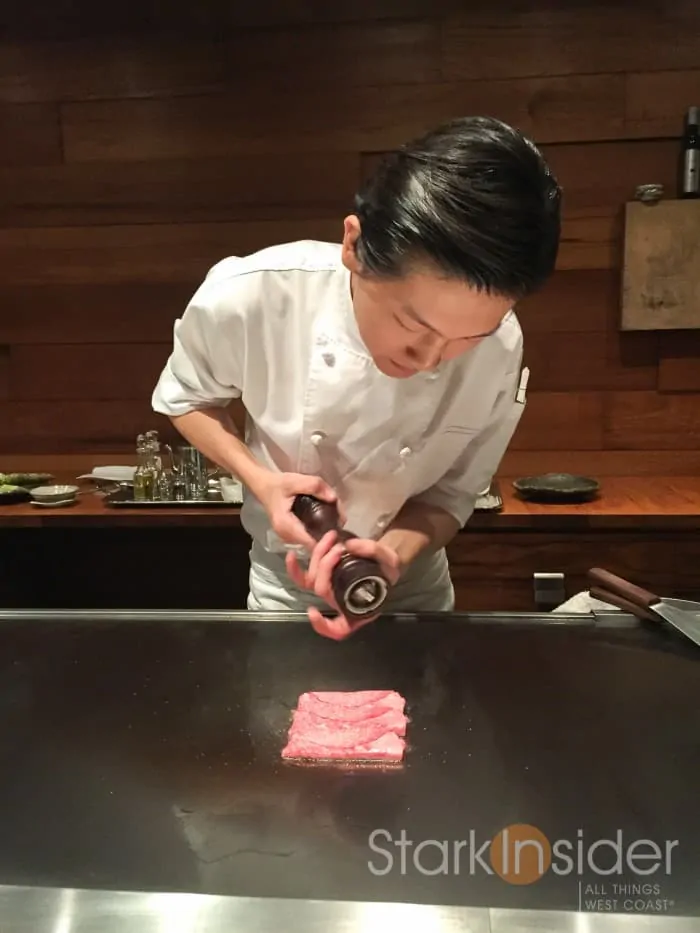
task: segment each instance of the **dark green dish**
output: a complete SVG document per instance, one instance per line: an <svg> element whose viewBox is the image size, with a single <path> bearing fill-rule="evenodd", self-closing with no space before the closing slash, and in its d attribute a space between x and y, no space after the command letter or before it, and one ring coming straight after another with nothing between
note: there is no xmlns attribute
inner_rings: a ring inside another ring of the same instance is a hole
<svg viewBox="0 0 700 933"><path fill-rule="evenodd" d="M524 477L514 481L513 486L522 497L531 501L546 503L569 502L585 502L596 498L600 490L600 484L592 478L563 473L550 473L545 475Z"/></svg>
<svg viewBox="0 0 700 933"><path fill-rule="evenodd" d="M29 500L29 491L25 488L14 485L2 483L0 486L0 505L6 505Z"/></svg>
<svg viewBox="0 0 700 933"><path fill-rule="evenodd" d="M0 474L0 485L5 485L21 487L25 489L31 489L49 483L54 479L53 475L46 473L32 473L28 472L20 473L14 473Z"/></svg>

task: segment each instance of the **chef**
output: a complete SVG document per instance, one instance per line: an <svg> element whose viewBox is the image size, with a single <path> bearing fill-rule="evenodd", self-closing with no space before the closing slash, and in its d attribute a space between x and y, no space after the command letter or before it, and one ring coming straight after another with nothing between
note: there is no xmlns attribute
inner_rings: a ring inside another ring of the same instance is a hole
<svg viewBox="0 0 700 933"><path fill-rule="evenodd" d="M349 635L350 626L334 602L329 577L343 550L333 532L316 543L290 510L296 494L306 493L337 504L346 528L358 537L346 546L356 554L377 559L393 586L385 611L440 611L454 608L454 594L445 547L470 518L478 495L489 485L521 417L523 338L513 305L540 287L554 268L560 236L560 189L537 148L514 129L492 118L476 117L455 120L406 145L387 158L355 198L354 211L344 219L341 243L306 241L276 245L247 256L226 258L214 265L175 326L173 349L153 394L153 409L168 416L185 439L244 484L243 525L252 538L248 609L306 611L316 632L339 640ZM246 411L246 436L240 436L227 409L232 399L240 399Z"/></svg>

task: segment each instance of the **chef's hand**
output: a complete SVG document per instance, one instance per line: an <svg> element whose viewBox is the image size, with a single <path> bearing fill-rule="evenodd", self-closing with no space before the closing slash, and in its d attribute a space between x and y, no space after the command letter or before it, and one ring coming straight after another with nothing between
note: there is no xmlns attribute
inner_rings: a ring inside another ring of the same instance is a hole
<svg viewBox="0 0 700 933"><path fill-rule="evenodd" d="M342 640L361 627L375 620L380 613L353 624L341 613L333 594L331 580L332 572L345 550L362 557L377 560L384 574L391 585L396 583L400 575L400 565L398 556L394 550L378 542L367 539L353 538L339 545L337 533L331 530L316 545L311 555L308 569L304 570L300 566L295 553L289 552L286 557L286 567L291 578L299 588L311 590L339 613L333 620L326 617L315 607L308 608L308 615L312 626L317 633L331 639Z"/></svg>
<svg viewBox="0 0 700 933"><path fill-rule="evenodd" d="M335 503L342 518L343 513L334 490L318 476L293 473L277 473L271 471L265 478L257 495L270 520L272 528L281 540L290 545L302 545L311 553L316 545L315 539L310 535L301 521L292 513L291 509L296 496L302 494L310 495L324 501Z"/></svg>

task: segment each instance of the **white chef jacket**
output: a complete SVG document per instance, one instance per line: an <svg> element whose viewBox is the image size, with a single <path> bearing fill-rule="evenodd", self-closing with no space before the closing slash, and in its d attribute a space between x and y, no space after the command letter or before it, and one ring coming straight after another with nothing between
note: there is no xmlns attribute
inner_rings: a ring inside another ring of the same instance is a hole
<svg viewBox="0 0 700 933"><path fill-rule="evenodd" d="M446 510L463 526L472 514L476 498L490 483L521 416L524 404L516 398L522 363L522 333L514 311L505 316L498 330L463 355L439 366L438 370L404 379L389 378L378 370L360 336L351 300L350 273L342 263L340 244L303 241L266 248L250 256L226 258L213 267L174 327L174 347L153 394L153 410L173 417L211 406L227 406L233 398L240 398L247 412L246 443L259 461L274 470L319 475L337 491L347 514L346 528L363 538L379 538L408 499L417 498ZM256 543L272 553L286 548L271 529L266 513L253 496L244 491L241 522Z"/></svg>

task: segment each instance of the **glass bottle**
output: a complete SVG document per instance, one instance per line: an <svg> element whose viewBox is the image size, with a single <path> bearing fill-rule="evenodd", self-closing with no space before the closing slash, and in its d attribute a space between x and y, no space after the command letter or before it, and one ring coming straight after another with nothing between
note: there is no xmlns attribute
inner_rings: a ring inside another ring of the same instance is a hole
<svg viewBox="0 0 700 933"><path fill-rule="evenodd" d="M154 491L154 473L150 462L150 452L144 435L139 435L137 439L137 465L134 477L134 499L137 501L147 501L153 499Z"/></svg>
<svg viewBox="0 0 700 933"><path fill-rule="evenodd" d="M163 471L162 456L160 448L160 444L157 431L151 430L146 433L145 437L145 441L147 453L147 464L152 474L153 499L157 500L161 498L161 478Z"/></svg>
<svg viewBox="0 0 700 933"><path fill-rule="evenodd" d="M682 144L680 182L680 198L700 198L700 108L695 106L689 108L686 115L685 130Z"/></svg>

